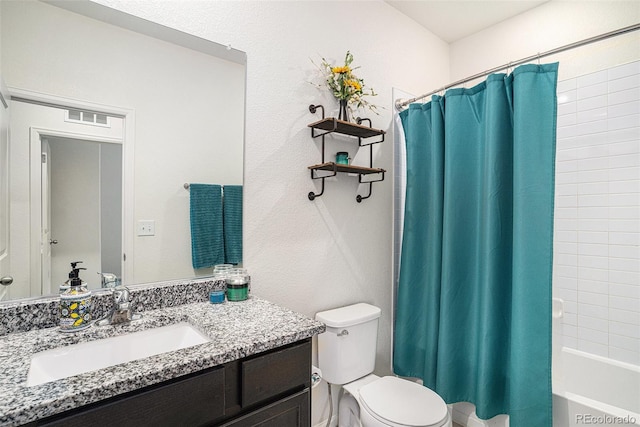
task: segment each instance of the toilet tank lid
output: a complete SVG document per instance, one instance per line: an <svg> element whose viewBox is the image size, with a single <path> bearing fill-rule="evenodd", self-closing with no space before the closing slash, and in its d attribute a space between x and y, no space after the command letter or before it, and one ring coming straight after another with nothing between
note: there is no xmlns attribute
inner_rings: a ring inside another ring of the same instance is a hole
<svg viewBox="0 0 640 427"><path fill-rule="evenodd" d="M381 313L381 309L372 305L364 303L359 303L347 306L316 313L316 319L324 323L330 327L346 327L364 323L371 320L379 318Z"/></svg>

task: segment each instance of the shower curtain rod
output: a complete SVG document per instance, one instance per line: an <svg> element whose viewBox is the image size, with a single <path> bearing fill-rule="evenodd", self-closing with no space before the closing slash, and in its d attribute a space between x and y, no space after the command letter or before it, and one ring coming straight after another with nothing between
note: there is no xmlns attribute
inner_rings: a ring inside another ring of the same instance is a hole
<svg viewBox="0 0 640 427"><path fill-rule="evenodd" d="M511 67L527 63L531 61L562 52L589 44L634 31L640 30L640 23L622 28L559 47L545 52L534 55L497 67L482 72L454 82L426 94L407 100L398 100L395 104L396 109L400 111L406 106L414 102L425 98L429 96L445 90L465 83Z"/></svg>

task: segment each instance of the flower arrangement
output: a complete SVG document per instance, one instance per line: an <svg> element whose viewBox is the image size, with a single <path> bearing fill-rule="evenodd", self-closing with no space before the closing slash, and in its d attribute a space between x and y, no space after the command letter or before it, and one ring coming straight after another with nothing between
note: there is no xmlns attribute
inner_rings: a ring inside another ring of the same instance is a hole
<svg viewBox="0 0 640 427"><path fill-rule="evenodd" d="M342 109L345 103L351 112L358 108L366 108L378 115L377 106L369 102L365 97L377 95L373 89L365 87L364 80L356 76L353 71L360 67L351 67L354 58L350 51L346 51L344 65L340 66L333 66L324 58L322 57L321 70L325 76L326 84L332 92L335 98L341 101L341 116L343 113ZM346 116L341 119L347 120Z"/></svg>

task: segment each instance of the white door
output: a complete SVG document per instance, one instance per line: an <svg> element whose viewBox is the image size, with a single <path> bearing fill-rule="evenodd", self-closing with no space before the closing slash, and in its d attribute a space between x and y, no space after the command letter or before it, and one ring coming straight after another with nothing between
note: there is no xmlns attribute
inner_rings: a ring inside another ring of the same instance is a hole
<svg viewBox="0 0 640 427"><path fill-rule="evenodd" d="M52 246L58 242L52 238L51 229L51 211L50 198L51 198L49 161L50 155L50 146L48 140L43 138L41 141L41 199L42 203L41 208L42 212L41 219L42 223L41 230L42 234L41 239L41 253L42 271L41 275L42 283L42 295L48 295L52 293L51 282L51 266Z"/></svg>
<svg viewBox="0 0 640 427"><path fill-rule="evenodd" d="M0 80L0 301L4 298L9 286L13 281L10 270L9 235L9 191L8 187L9 175L9 101L8 92L1 77Z"/></svg>

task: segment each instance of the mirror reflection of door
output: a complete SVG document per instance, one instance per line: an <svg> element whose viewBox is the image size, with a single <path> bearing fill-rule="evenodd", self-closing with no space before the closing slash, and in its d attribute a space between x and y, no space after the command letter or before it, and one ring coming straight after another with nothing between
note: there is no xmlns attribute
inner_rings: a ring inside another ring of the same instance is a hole
<svg viewBox="0 0 640 427"><path fill-rule="evenodd" d="M43 151L43 164L42 183L42 269L43 291L54 294L68 277L70 261L84 261L80 266L87 269L81 276L88 282L94 284L100 283L97 272L110 272L121 278L122 227L122 145L68 138L47 137L42 139Z"/></svg>

